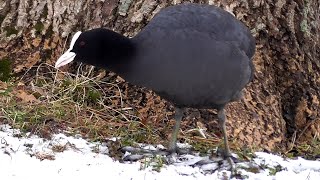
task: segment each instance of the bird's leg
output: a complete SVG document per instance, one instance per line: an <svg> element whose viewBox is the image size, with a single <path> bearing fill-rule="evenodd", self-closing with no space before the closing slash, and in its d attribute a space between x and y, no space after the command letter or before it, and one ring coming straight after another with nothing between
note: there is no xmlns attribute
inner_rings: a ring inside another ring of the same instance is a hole
<svg viewBox="0 0 320 180"><path fill-rule="evenodd" d="M169 143L169 149L168 149L170 153L173 153L177 151L177 147L176 142L177 144L177 138L180 128L180 126L183 115L184 110L180 108L175 108L175 123L172 134L171 141Z"/></svg>
<svg viewBox="0 0 320 180"><path fill-rule="evenodd" d="M226 117L225 113L224 108L222 108L218 110L218 118L220 126L221 127L224 139L224 159L225 157L228 161L231 167L232 172L234 168L234 163L232 159L231 160L231 155L228 142L227 134L226 129L226 124L225 126L226 121Z"/></svg>
<svg viewBox="0 0 320 180"><path fill-rule="evenodd" d="M134 155L130 155L126 156L126 160L132 161L135 160L144 158L146 156L145 153L156 155L166 155L176 153L181 153L177 151L179 150L176 145L177 141L177 137L179 132L180 126L184 111L184 109L179 108L175 108L175 124L174 126L171 140L169 142L169 146L168 151L159 151L157 150L155 151L143 149L128 147L126 147L122 148L122 151L127 152L127 151L132 153ZM141 156L136 156L136 154L140 155Z"/></svg>

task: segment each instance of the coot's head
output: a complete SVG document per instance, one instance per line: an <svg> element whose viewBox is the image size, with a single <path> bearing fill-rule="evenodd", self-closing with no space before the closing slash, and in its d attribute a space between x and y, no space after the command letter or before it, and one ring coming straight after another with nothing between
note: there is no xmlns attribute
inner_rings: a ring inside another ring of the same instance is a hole
<svg viewBox="0 0 320 180"><path fill-rule="evenodd" d="M59 58L55 64L55 67L58 68L67 64L73 61L81 62L87 64L93 65L97 65L97 62L101 61L103 58L103 42L101 39L101 33L97 32L95 31L97 30L92 30L90 31L82 32L78 31L73 37L71 41L69 49Z"/></svg>
<svg viewBox="0 0 320 180"><path fill-rule="evenodd" d="M120 62L125 59L131 58L134 51L134 45L129 38L110 30L103 28L98 28L83 32L77 32L73 37L69 48L57 61L54 67L58 68L69 63L73 61L81 62L87 64L104 68L111 66Z"/></svg>

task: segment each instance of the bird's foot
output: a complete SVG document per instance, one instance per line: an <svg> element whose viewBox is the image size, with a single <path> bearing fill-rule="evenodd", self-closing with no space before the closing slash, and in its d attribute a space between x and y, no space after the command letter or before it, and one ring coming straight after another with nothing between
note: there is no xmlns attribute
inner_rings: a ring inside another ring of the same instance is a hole
<svg viewBox="0 0 320 180"><path fill-rule="evenodd" d="M237 158L233 156L232 156L230 152L227 152L223 149L218 148L217 153L216 151L216 156L223 157L224 160L227 160L229 167L230 172L231 170L231 174L232 176L237 174L236 170L235 166L236 168L236 163L240 162L241 161Z"/></svg>
<svg viewBox="0 0 320 180"><path fill-rule="evenodd" d="M186 154L190 154L192 149L188 147L184 147L184 148L176 146L172 147L169 147L167 151L169 154L169 155L176 154L181 155Z"/></svg>
<svg viewBox="0 0 320 180"><path fill-rule="evenodd" d="M233 174L235 170L235 164L232 158L234 157L230 156L225 159L228 161L228 162L230 166L231 175L232 174Z"/></svg>
<svg viewBox="0 0 320 180"><path fill-rule="evenodd" d="M227 160L230 166L230 167L229 171L231 172L230 177L230 179L234 178L238 179L238 177L242 177L241 174L240 175L236 168L236 164L234 162L232 158L235 158L231 156L232 157L227 157Z"/></svg>
<svg viewBox="0 0 320 180"><path fill-rule="evenodd" d="M238 174L236 167L236 163L240 161L238 159L234 157L230 154L229 155L225 154L224 157L225 161L226 159L229 165L229 171L231 172L230 179L234 177L238 177L239 176L239 172Z"/></svg>
<svg viewBox="0 0 320 180"><path fill-rule="evenodd" d="M122 147L120 150L124 153L128 152L129 154L124 157L123 160L126 161L137 161L144 158L149 157L157 156L158 155L163 156L167 156L171 157L175 154L180 155L191 153L191 149L189 148L182 148L176 147L167 149L157 148L147 149L149 148L137 147L139 148L128 146L124 146L126 147Z"/></svg>

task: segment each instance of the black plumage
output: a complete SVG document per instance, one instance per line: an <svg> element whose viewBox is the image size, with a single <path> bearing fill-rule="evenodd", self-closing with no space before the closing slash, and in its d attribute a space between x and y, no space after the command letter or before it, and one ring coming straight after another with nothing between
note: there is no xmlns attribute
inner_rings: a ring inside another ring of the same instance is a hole
<svg viewBox="0 0 320 180"><path fill-rule="evenodd" d="M255 51L255 41L248 28L229 13L215 6L195 4L182 4L163 9L157 14L142 31L132 38L128 38L110 30L99 28L83 32L73 40L75 44L57 61L56 68L73 60L107 69L116 73L130 83L148 88L154 91L163 98L173 103L176 107L176 124L172 142L169 149L175 151L176 138L184 108L211 108L218 109L218 118L224 134L226 152L226 156L230 156L225 127L225 119L224 108L226 104L239 98L242 90L250 81L253 75L253 65L251 60ZM72 60L67 58L72 56Z"/></svg>

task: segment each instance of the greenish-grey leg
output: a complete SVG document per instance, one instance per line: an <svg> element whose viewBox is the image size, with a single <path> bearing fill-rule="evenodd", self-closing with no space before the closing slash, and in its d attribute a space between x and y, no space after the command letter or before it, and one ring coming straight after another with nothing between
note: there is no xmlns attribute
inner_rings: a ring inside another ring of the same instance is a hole
<svg viewBox="0 0 320 180"><path fill-rule="evenodd" d="M181 121L183 116L184 110L184 109L179 108L175 108L175 124L173 129L171 141L169 143L169 152L171 152L172 153L177 151L177 147L176 142L177 144L177 138L180 128Z"/></svg>
<svg viewBox="0 0 320 180"><path fill-rule="evenodd" d="M224 156L228 161L231 167L231 170L235 169L234 168L234 163L232 159L231 160L231 155L229 147L227 134L226 129L226 124L225 126L226 121L226 117L225 113L224 108L222 108L218 110L218 117L220 126L222 130L224 141L224 147L225 145L224 152Z"/></svg>

